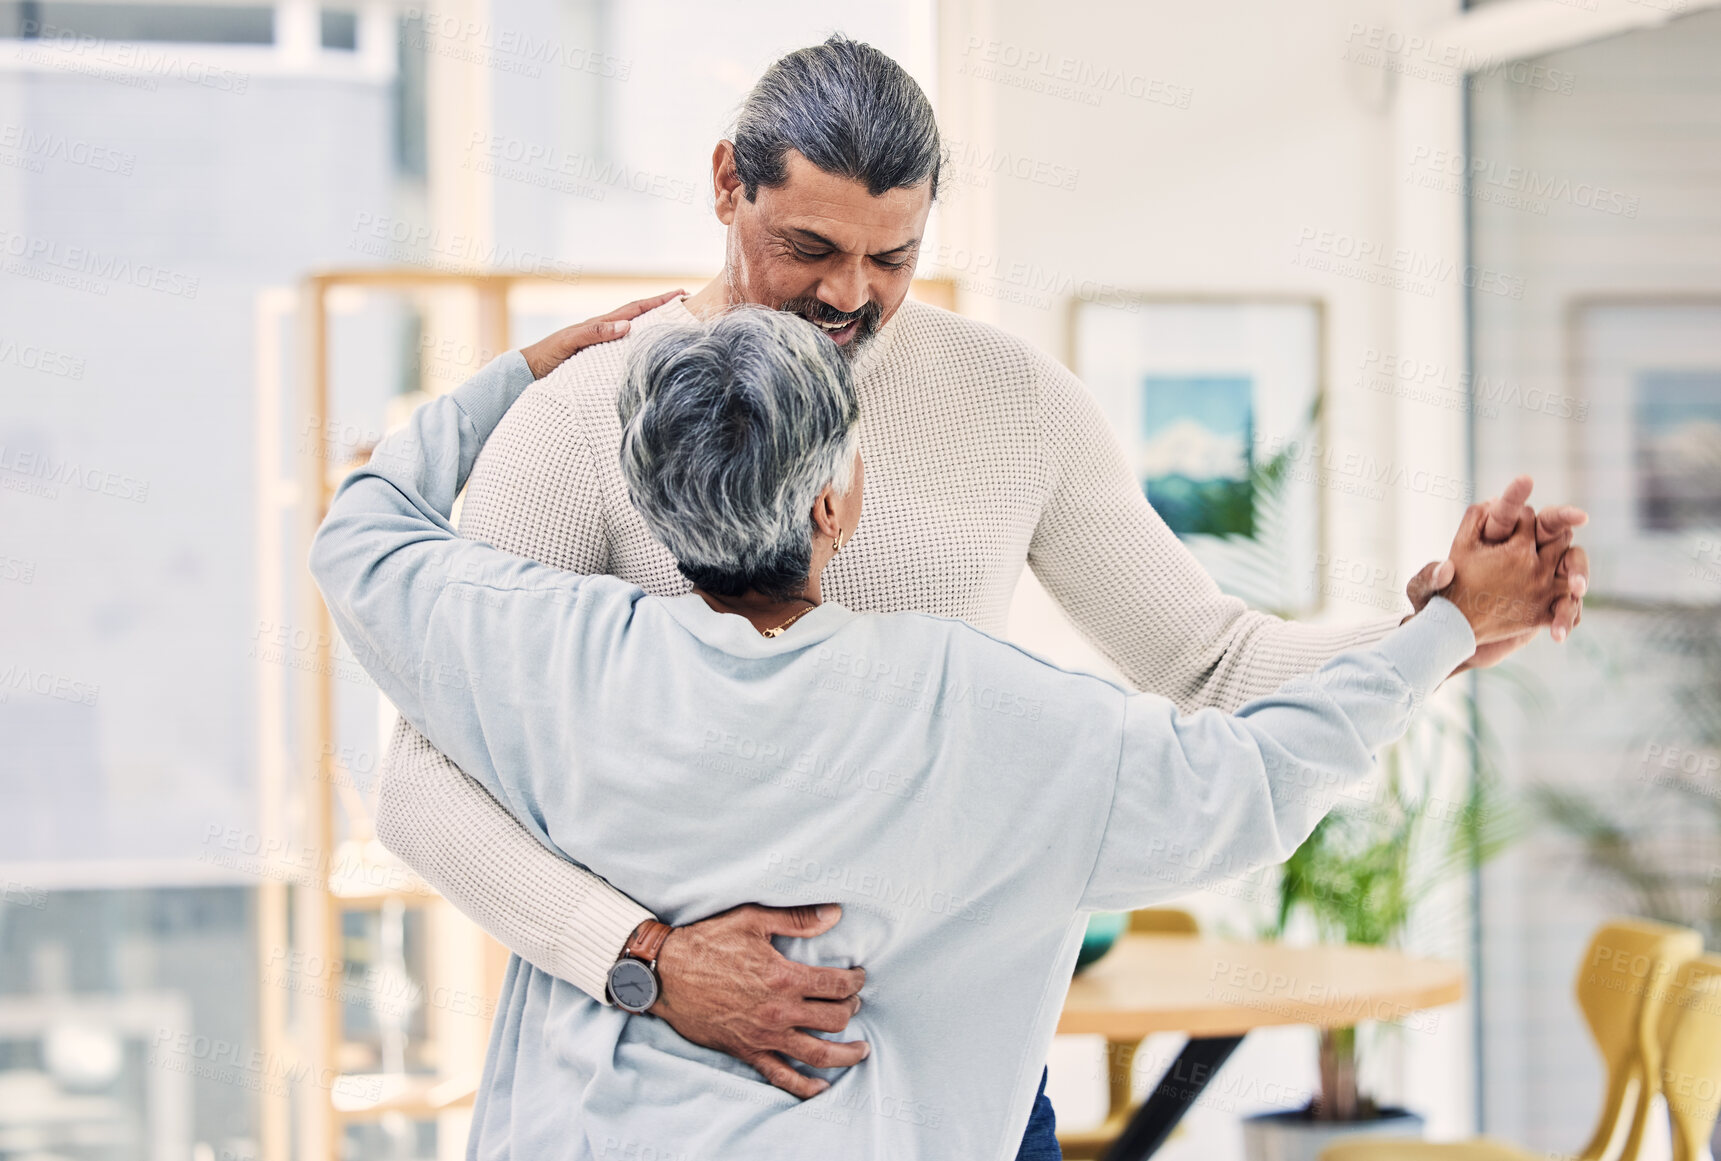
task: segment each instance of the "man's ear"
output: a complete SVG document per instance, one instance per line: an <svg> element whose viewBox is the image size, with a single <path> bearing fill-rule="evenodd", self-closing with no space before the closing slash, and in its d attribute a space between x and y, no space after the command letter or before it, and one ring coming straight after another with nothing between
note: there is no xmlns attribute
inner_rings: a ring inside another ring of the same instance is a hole
<svg viewBox="0 0 1721 1161"><path fill-rule="evenodd" d="M743 184L736 169L733 143L726 139L719 141L714 150L712 161L712 175L715 212L721 223L727 226L733 223L740 199L744 196Z"/></svg>

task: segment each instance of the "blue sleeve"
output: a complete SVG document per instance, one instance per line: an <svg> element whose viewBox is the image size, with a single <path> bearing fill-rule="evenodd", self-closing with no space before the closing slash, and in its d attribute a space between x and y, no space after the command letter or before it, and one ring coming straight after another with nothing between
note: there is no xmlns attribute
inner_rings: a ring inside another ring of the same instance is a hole
<svg viewBox="0 0 1721 1161"><path fill-rule="evenodd" d="M453 392L419 407L405 426L382 441L368 464L344 480L311 547L310 568L338 629L364 668L405 719L527 822L537 813L523 787L505 784L498 773L531 730L536 713L555 714L576 675L551 663L559 647L581 630L583 576L539 564L459 536L449 521L452 508L488 436L534 379L522 356L513 351L495 360ZM517 675L531 675L533 697L519 697Z"/></svg>
<svg viewBox="0 0 1721 1161"><path fill-rule="evenodd" d="M1290 856L1331 808L1343 799L1366 800L1376 751L1400 737L1425 697L1474 651L1474 638L1463 614L1443 598L1435 598L1422 613L1372 646L1342 654L1314 674L1291 680L1275 693L1249 702L1230 717L1210 708L1181 716L1164 697L1131 694L1125 709L1120 760L1110 817L1082 906L1110 911L1146 906L1240 877Z"/></svg>

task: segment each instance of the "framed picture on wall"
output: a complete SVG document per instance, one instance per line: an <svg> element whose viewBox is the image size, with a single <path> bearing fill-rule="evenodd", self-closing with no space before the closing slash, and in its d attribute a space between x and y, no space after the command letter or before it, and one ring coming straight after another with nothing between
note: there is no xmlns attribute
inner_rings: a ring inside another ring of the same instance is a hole
<svg viewBox="0 0 1721 1161"><path fill-rule="evenodd" d="M1316 435L1322 387L1323 316L1320 302L1310 299L1183 299L1143 297L1073 305L1070 331L1073 367L1098 399L1122 441L1149 502L1223 589L1260 608L1287 614L1306 613L1319 603L1315 577L1322 527L1321 500L1312 473L1295 470L1298 446L1306 448Z"/></svg>
<svg viewBox="0 0 1721 1161"><path fill-rule="evenodd" d="M1642 601L1721 603L1721 298L1592 299L1576 302L1569 313L1573 392L1591 403L1584 423L1576 426L1576 474L1591 520L1582 537L1591 559L1593 592L1600 596Z"/></svg>

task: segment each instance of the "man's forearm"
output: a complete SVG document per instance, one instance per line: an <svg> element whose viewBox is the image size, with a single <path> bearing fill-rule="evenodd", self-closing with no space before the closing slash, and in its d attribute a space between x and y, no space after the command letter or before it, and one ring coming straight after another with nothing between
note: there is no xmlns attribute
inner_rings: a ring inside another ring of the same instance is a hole
<svg viewBox="0 0 1721 1161"><path fill-rule="evenodd" d="M1147 502L1108 422L1085 387L1064 369L1048 364L1042 382L1042 432L1053 491L1031 541L1029 562L1041 581L1087 638L1139 689L1165 696L1184 712L1213 706L1227 713L1280 687L1287 679L1315 671L1338 654L1376 642L1398 625L1399 614L1342 626L1307 625L1248 610L1241 600L1225 595Z"/></svg>
<svg viewBox="0 0 1721 1161"><path fill-rule="evenodd" d="M1251 610L1243 610L1213 639L1208 664L1191 668L1184 675L1150 671L1149 681L1180 681L1183 687L1173 697L1186 709L1213 707L1230 714L1246 703L1270 694L1293 677L1313 673L1341 654L1374 644L1398 627L1403 618L1395 615L1336 625L1320 625L1291 621Z"/></svg>
<svg viewBox="0 0 1721 1161"><path fill-rule="evenodd" d="M475 781L439 753L406 722L399 723L381 781L376 833L384 845L486 932L539 969L571 983L606 1004L606 976L636 925L653 915L595 875L549 851Z"/></svg>

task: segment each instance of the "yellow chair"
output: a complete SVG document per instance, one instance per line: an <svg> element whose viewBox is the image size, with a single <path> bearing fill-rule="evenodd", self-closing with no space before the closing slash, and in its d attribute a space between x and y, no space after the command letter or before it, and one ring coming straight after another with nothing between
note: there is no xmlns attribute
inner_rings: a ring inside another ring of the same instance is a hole
<svg viewBox="0 0 1721 1161"><path fill-rule="evenodd" d="M1600 1116L1590 1141L1573 1161L1601 1161L1624 1117L1628 1093L1636 1087L1628 1138L1614 1161L1636 1161L1654 1096L1661 1088L1662 1013L1678 969L1702 953L1702 937L1694 930L1648 920L1619 918L1604 925L1592 939L1576 978L1575 994L1608 1070L1608 1081ZM1542 1161L1541 1156L1487 1137L1459 1143L1429 1143L1360 1135L1327 1147L1320 1161Z"/></svg>
<svg viewBox="0 0 1721 1161"><path fill-rule="evenodd" d="M1682 965L1665 1001L1661 1016L1661 1084L1672 1126L1672 1161L1696 1161L1704 1156L1721 1107L1721 956L1707 955Z"/></svg>
<svg viewBox="0 0 1721 1161"><path fill-rule="evenodd" d="M1135 1059L1142 1040L1110 1041L1106 1046L1108 1086L1108 1114L1106 1120L1092 1129L1059 1132L1058 1137L1066 1161L1094 1161L1101 1158L1126 1125L1134 1110L1132 1084ZM1191 913L1177 908L1139 909L1131 913L1127 929L1130 933L1199 936L1199 923Z"/></svg>
<svg viewBox="0 0 1721 1161"><path fill-rule="evenodd" d="M1178 908L1151 908L1137 910L1131 913L1128 931L1140 934L1158 934L1199 936L1200 928L1197 919L1188 911Z"/></svg>

